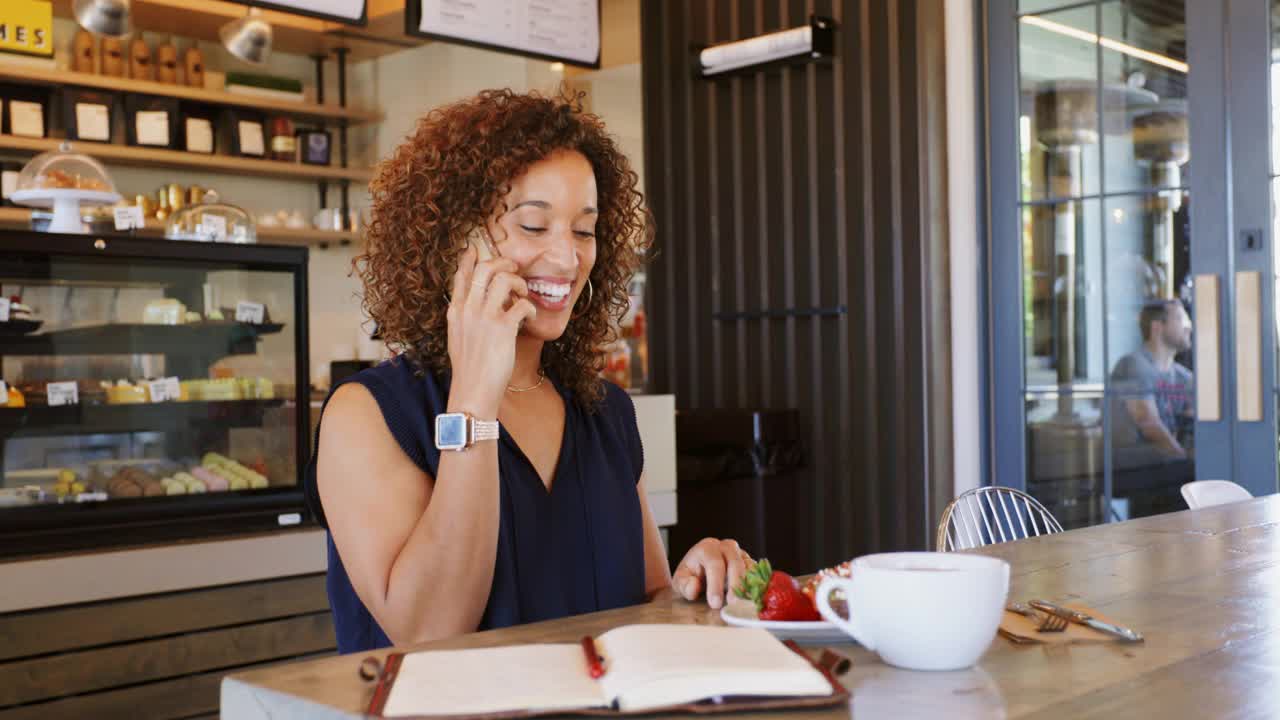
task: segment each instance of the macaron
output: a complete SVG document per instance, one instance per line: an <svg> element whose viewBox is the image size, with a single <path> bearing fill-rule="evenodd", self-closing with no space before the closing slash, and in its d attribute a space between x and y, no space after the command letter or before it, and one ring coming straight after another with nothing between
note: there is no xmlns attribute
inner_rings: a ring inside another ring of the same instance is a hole
<svg viewBox="0 0 1280 720"><path fill-rule="evenodd" d="M210 492L216 492L228 490L228 483L226 479L206 468L199 467L192 469L191 474L197 479L203 482Z"/></svg>

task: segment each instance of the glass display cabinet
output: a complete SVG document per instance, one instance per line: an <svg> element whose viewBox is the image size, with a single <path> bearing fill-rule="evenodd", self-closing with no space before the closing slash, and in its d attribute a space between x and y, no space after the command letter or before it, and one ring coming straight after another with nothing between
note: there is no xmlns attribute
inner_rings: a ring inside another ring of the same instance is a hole
<svg viewBox="0 0 1280 720"><path fill-rule="evenodd" d="M0 452L0 558L286 528L308 523L299 480L308 455L307 249L0 230Z"/></svg>

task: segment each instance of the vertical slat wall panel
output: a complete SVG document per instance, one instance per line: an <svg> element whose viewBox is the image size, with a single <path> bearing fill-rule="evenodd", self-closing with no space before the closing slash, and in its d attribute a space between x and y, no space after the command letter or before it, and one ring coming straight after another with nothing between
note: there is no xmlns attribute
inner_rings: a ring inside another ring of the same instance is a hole
<svg viewBox="0 0 1280 720"><path fill-rule="evenodd" d="M813 563L830 563L862 552L926 547L938 489L951 483L946 445L950 408L945 376L948 324L935 315L946 312L944 190L937 182L945 166L938 128L946 129L942 84L928 74L940 73L941 27L927 16L941 12L940 0L656 0L642 4L648 195L658 223L658 253L649 266L653 389L676 394L679 407L800 408L810 431L809 455L816 484L800 507L808 508ZM831 64L807 64L710 80L697 78L694 48L802 25L815 13L837 19L837 57ZM716 319L718 314L762 310L836 308L848 308L840 317Z"/></svg>

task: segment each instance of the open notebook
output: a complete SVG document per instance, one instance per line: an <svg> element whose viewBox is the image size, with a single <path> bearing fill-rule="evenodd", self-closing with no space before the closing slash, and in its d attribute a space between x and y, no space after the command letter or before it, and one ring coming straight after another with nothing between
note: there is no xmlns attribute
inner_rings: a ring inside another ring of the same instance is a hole
<svg viewBox="0 0 1280 720"><path fill-rule="evenodd" d="M542 644L459 650L426 651L389 655L368 713L387 718L462 716L493 718L557 713L620 714L667 710L705 713L741 709L832 705L847 700L847 693L828 672L761 629L679 625L633 625L616 628L595 638L596 649L603 660L604 676L592 679L582 644Z"/></svg>

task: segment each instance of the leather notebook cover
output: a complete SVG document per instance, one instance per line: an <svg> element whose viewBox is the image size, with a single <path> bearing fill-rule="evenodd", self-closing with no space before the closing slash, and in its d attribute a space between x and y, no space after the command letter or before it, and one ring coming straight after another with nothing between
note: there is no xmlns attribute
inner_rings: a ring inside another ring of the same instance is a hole
<svg viewBox="0 0 1280 720"><path fill-rule="evenodd" d="M722 698L719 702L710 700L631 711L597 707L541 711L517 710L478 714L465 714L396 716L395 720L501 720L507 718L525 718L549 715L567 715L613 717L679 713L701 715L781 709L830 707L848 703L850 693L835 677L834 670L839 657L824 653L820 661L813 660L791 640L784 644L820 672L831 688L831 694L810 696L747 696ZM366 714L375 718L383 718L383 711L399 673L405 653L387 654Z"/></svg>

